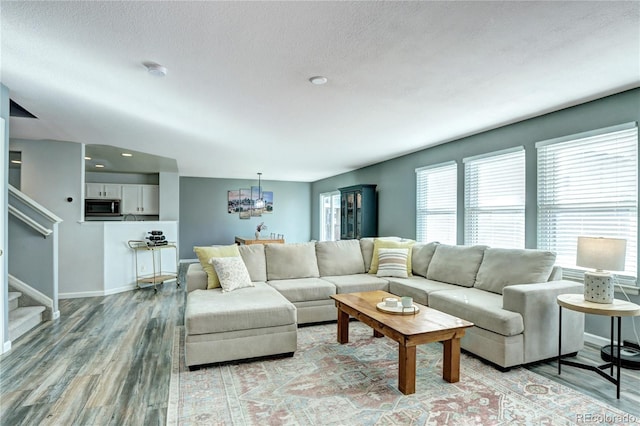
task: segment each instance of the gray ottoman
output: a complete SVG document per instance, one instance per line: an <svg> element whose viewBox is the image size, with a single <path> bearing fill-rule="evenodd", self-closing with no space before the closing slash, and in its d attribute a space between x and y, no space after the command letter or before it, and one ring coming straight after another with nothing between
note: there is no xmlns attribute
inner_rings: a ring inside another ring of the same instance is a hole
<svg viewBox="0 0 640 426"><path fill-rule="evenodd" d="M255 287L241 288L224 294L220 289L204 290L200 289L192 291L188 294L185 311L185 361L187 366L192 366L278 354L293 354L297 347L297 319L295 306L276 290L265 283L256 282Z"/></svg>

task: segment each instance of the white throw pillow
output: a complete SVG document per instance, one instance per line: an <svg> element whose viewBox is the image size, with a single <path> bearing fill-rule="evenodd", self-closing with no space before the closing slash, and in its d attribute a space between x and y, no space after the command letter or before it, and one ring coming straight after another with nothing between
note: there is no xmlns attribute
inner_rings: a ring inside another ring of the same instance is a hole
<svg viewBox="0 0 640 426"><path fill-rule="evenodd" d="M380 248L378 251L378 267L376 275L378 277L391 277L406 278L408 277L407 268L407 261L409 253L409 249L405 248Z"/></svg>
<svg viewBox="0 0 640 426"><path fill-rule="evenodd" d="M222 292L229 292L241 288L254 286L247 269L241 257L227 257L211 258L209 262L212 264L219 278L222 289Z"/></svg>

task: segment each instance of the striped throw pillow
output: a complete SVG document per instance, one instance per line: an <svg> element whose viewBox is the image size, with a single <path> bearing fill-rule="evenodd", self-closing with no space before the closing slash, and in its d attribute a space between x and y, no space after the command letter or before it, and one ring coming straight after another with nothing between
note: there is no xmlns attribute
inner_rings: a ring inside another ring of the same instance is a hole
<svg viewBox="0 0 640 426"><path fill-rule="evenodd" d="M409 248L380 248L378 251L378 268L376 276L381 277L393 277L406 278L408 277L407 268Z"/></svg>

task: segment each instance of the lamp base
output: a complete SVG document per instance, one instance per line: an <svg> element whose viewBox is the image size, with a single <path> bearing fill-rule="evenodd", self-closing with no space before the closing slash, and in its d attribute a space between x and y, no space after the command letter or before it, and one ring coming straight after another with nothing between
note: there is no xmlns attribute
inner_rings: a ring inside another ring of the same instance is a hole
<svg viewBox="0 0 640 426"><path fill-rule="evenodd" d="M614 284L612 275L607 272L585 272L584 277L584 299L591 302L605 304L609 304L613 303L614 297Z"/></svg>

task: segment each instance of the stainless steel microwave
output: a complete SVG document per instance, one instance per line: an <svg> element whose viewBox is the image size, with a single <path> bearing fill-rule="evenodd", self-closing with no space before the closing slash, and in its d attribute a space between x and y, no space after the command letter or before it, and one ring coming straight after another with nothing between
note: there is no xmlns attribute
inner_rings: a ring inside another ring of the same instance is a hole
<svg viewBox="0 0 640 426"><path fill-rule="evenodd" d="M85 216L121 216L121 200L113 199L85 199Z"/></svg>

